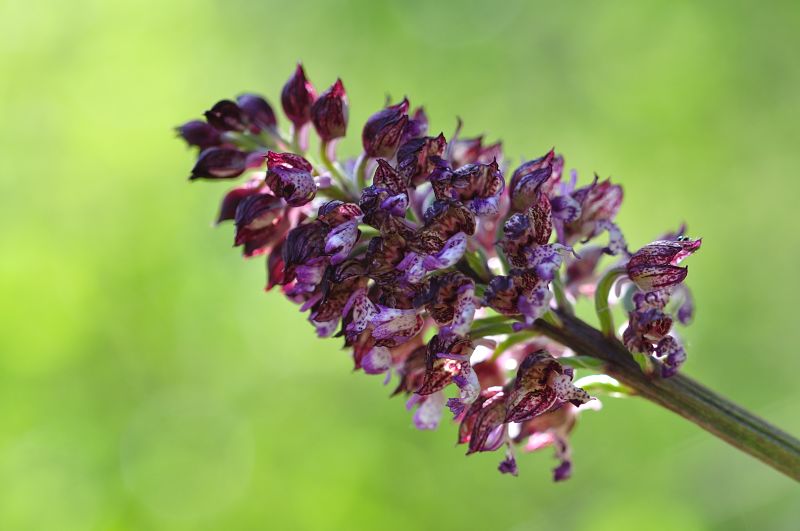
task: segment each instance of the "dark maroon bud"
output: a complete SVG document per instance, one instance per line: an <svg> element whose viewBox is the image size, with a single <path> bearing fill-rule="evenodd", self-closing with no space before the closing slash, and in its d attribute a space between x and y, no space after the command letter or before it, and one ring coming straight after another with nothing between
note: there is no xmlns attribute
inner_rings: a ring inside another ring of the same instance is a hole
<svg viewBox="0 0 800 531"><path fill-rule="evenodd" d="M244 252L247 257L262 253L280 237L284 211L284 204L282 200L270 194L251 195L241 200L237 208L234 221L236 228L234 246L245 246Z"/></svg>
<svg viewBox="0 0 800 531"><path fill-rule="evenodd" d="M269 152L267 156L267 167L266 182L275 194L285 199L290 206L300 206L312 200L316 193L316 186L311 172L312 168L311 164L301 156L290 153L281 153Z"/></svg>
<svg viewBox="0 0 800 531"><path fill-rule="evenodd" d="M552 149L545 155L537 159L523 163L513 174L509 186L512 203L512 207L517 211L524 211L535 203L540 190L542 186L553 174L553 162L555 155Z"/></svg>
<svg viewBox="0 0 800 531"><path fill-rule="evenodd" d="M213 147L205 150L201 153L192 171L190 179L208 178L206 179L218 179L235 178L242 174L247 168L247 154L236 149L230 148Z"/></svg>
<svg viewBox="0 0 800 531"><path fill-rule="evenodd" d="M247 126L247 119L243 111L235 102L228 100L221 100L214 105L210 110L205 112L206 119L210 125L221 131L245 131Z"/></svg>
<svg viewBox="0 0 800 531"><path fill-rule="evenodd" d="M311 107L311 119L318 134L325 143L345 136L348 119L348 102L344 87L340 79L338 79L331 87L321 94Z"/></svg>
<svg viewBox="0 0 800 531"><path fill-rule="evenodd" d="M252 126L259 130L270 129L274 129L277 125L277 121L273 109L265 99L258 95L254 94L242 94L237 99L238 104Z"/></svg>
<svg viewBox="0 0 800 531"><path fill-rule="evenodd" d="M295 277L295 271L298 266L307 265L320 259L324 253L325 239L325 225L320 222L311 222L296 227L289 231L283 247L283 260L285 264L284 282L291 282Z"/></svg>
<svg viewBox="0 0 800 531"><path fill-rule="evenodd" d="M362 133L362 140L363 148L367 156L374 158L380 157L391 158L396 152L408 122L407 112L409 105L408 99L404 99L401 103L386 108L374 114L367 120Z"/></svg>
<svg viewBox="0 0 800 531"><path fill-rule="evenodd" d="M297 67L294 73L283 87L281 95L281 101L284 112L297 130L310 121L312 103L316 100L316 92L313 86L306 78L302 65L298 63Z"/></svg>
<svg viewBox="0 0 800 531"><path fill-rule="evenodd" d="M397 164L398 170L414 187L424 183L435 169L440 166L446 167L446 163L441 158L445 150L446 144L445 135L441 134L437 137L427 137L412 139L402 144L397 153Z"/></svg>
<svg viewBox="0 0 800 531"><path fill-rule="evenodd" d="M199 120L195 120L186 123L176 128L176 132L190 145L199 147L202 150L220 144L220 134L216 129L207 123Z"/></svg>
<svg viewBox="0 0 800 531"><path fill-rule="evenodd" d="M258 178L254 178L242 185L232 189L225 195L221 203L217 223L227 220L233 220L239 204L244 198L261 193L264 188L263 184L263 179Z"/></svg>

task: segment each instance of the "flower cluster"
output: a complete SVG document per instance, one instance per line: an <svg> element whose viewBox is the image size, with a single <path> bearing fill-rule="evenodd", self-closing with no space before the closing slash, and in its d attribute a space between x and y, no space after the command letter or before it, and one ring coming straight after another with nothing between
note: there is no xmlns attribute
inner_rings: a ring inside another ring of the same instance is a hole
<svg viewBox="0 0 800 531"><path fill-rule="evenodd" d="M288 136L281 129L272 106L263 98L252 93L216 103L205 115L205 121L191 121L178 128L179 135L199 152L190 179L224 180L245 176L245 181L225 194L217 220L235 223L234 245L241 246L246 257L267 254L267 290L277 287L304 312L320 337L342 337L357 370L398 380L393 395L405 395L417 429L435 429L448 409L458 424L458 443L466 446L468 454L506 449L499 471L516 475L515 449L534 450L551 444L560 463L554 471L555 480L568 478L572 469L568 436L580 411L600 403L588 394L592 387L574 380L575 353L535 333L541 320L558 324L557 312L570 311L575 298L595 295L609 299L598 287L609 274L623 275L634 292L624 343L633 351L648 356L663 378L675 373L686 354L671 330L670 297L678 302L677 319L684 324L691 316L691 298L683 283L687 271L676 263L699 248L700 242L681 235L668 235L631 255L615 219L622 203L622 187L597 177L579 187L576 171L564 176L564 159L553 150L510 171L499 143L485 144L483 137L462 137L460 122L451 136L428 134L428 121L423 108L411 109L408 98L375 112L362 126L362 154L355 160L339 160L335 144L348 130L348 97L340 79L319 95L300 64L281 91L281 105L291 127ZM312 129L316 134L317 156L309 154Z"/></svg>

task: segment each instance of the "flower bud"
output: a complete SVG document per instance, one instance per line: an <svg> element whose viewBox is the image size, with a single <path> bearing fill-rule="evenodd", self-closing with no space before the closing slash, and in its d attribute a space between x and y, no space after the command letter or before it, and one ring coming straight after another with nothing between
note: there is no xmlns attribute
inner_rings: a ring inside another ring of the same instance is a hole
<svg viewBox="0 0 800 531"><path fill-rule="evenodd" d="M289 119L294 125L297 130L310 121L312 103L316 100L316 92L313 86L306 78L302 65L298 63L295 73L290 78L283 87L281 95L281 101L284 112Z"/></svg>
<svg viewBox="0 0 800 531"><path fill-rule="evenodd" d="M176 128L178 135L184 139L189 145L198 147L203 150L220 144L220 136L219 131L209 124L199 120L195 120L186 123Z"/></svg>
<svg viewBox="0 0 800 531"><path fill-rule="evenodd" d="M301 156L290 153L281 153L269 152L267 156L267 167L266 182L275 194L285 199L290 206L300 206L309 202L314 198L316 191L314 180L311 174L312 168L311 164Z"/></svg>
<svg viewBox="0 0 800 531"><path fill-rule="evenodd" d="M700 248L702 240L692 240L688 238L674 241L661 240L650 243L634 253L628 262L627 267L628 276L639 288L645 291L652 291L670 288L679 284L684 280L688 273L688 269L675 265Z"/></svg>
<svg viewBox="0 0 800 531"><path fill-rule="evenodd" d="M321 94L311 107L311 119L318 134L325 143L345 136L348 119L348 102L344 87L340 79L336 79L338 80L327 90Z"/></svg>
<svg viewBox="0 0 800 531"><path fill-rule="evenodd" d="M263 193L263 180L259 178L253 178L245 183L230 190L223 198L217 219L217 223L228 220L234 220L236 211L240 203L244 198L261 193Z"/></svg>
<svg viewBox="0 0 800 531"><path fill-rule="evenodd" d="M270 194L263 193L246 197L240 201L237 207L234 221L236 228L234 246L244 246L245 257L261 254L283 237L284 231L288 229L283 217L284 211L284 203L278 198Z"/></svg>
<svg viewBox="0 0 800 531"><path fill-rule="evenodd" d="M237 99L238 105L250 123L257 131L274 129L277 125L277 121L273 109L265 99L258 95L254 94L242 94Z"/></svg>
<svg viewBox="0 0 800 531"><path fill-rule="evenodd" d="M404 99L401 103L390 106L374 114L367 120L362 133L362 142L364 151L368 157L377 158L377 157L390 158L394 156L409 121L407 113L409 105L408 99Z"/></svg>
<svg viewBox="0 0 800 531"><path fill-rule="evenodd" d="M211 109L205 112L206 119L210 125L221 131L237 131L241 132L246 130L247 123L247 119L243 111L235 102L228 100L221 100L214 105Z"/></svg>
<svg viewBox="0 0 800 531"><path fill-rule="evenodd" d="M247 164L248 154L233 148L212 147L202 151L192 170L190 178L192 180L201 178L214 179L223 179L239 177L247 168Z"/></svg>
<svg viewBox="0 0 800 531"><path fill-rule="evenodd" d="M509 186L513 208L517 211L523 211L536 203L540 188L553 175L553 169L554 151L550 150L546 155L537 159L526 162L519 167L513 174Z"/></svg>

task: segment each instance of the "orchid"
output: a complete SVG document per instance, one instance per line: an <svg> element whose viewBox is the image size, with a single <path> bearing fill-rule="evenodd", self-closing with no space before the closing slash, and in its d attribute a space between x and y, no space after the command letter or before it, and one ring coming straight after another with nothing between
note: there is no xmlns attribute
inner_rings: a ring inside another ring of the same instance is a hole
<svg viewBox="0 0 800 531"><path fill-rule="evenodd" d="M567 440L581 410L599 408L598 396L642 396L674 410L786 473L799 474L796 464L781 463L769 445L741 442L764 432L761 420L748 417L752 429L725 416L728 402L714 395L695 396L701 387L679 374L688 355L672 325L689 323L695 306L685 281L689 270L677 264L700 249L702 242L679 233L664 236L632 253L616 219L624 198L621 185L594 177L580 187L577 171L564 176L565 158L552 149L515 167L505 162L500 142L484 146L483 137L461 138L461 121L453 135L428 135L428 119L421 107L409 114L409 98L374 112L362 129L363 152L355 159L337 158L335 143L347 133L349 102L340 78L319 95L299 64L281 92L281 106L292 127L286 136L269 102L252 93L216 103L204 116L176 128L179 134L198 154L190 179L225 180L244 176L245 182L225 194L217 221L234 221L236 246L243 246L245 257L267 255L267 290L278 288L301 308L320 337L341 337L357 371L399 380L394 394L406 395L414 426L427 431L441 425L448 409L459 426L457 442L467 446L467 453L502 451L499 471L517 476L516 452L554 445L559 463L553 478L563 480L573 472L572 448ZM600 327L597 331L575 316L574 305L581 297L594 297ZM613 322L614 305L623 306L628 318L619 341ZM318 136L318 157L309 151L311 126ZM600 375L605 379L574 379L577 370ZM610 298L613 287L622 296Z"/></svg>

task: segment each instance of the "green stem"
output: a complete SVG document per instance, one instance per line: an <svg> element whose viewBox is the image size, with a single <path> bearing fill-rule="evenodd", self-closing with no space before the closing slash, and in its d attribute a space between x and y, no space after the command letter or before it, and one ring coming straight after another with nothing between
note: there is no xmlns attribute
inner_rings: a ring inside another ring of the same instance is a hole
<svg viewBox="0 0 800 531"><path fill-rule="evenodd" d="M614 337L615 333L613 318L609 304L609 297L611 288L616 280L621 276L626 274L626 269L623 267L618 267L610 270L602 277L597 286L595 297L595 307L599 322L601 331L607 336Z"/></svg>
<svg viewBox="0 0 800 531"><path fill-rule="evenodd" d="M791 478L800 481L800 441L693 380L681 374L665 378L644 374L628 351L619 340L605 334L573 316L560 312L562 326L554 326L542 320L537 321L535 328L545 335L571 349L577 354L594 357L604 362L607 373L645 398L678 414L737 448L747 453Z"/></svg>
<svg viewBox="0 0 800 531"><path fill-rule="evenodd" d="M305 150L303 150L300 144L300 137L302 129L292 126L292 136L290 146L291 150L298 155L305 156Z"/></svg>
<svg viewBox="0 0 800 531"><path fill-rule="evenodd" d="M363 189L367 187L367 183L366 170L369 162L369 158L366 153L362 152L358 159L356 164L356 168L355 172L359 189Z"/></svg>
<svg viewBox="0 0 800 531"><path fill-rule="evenodd" d="M560 272L556 271L555 275L551 283L551 286L559 309L569 314L575 314L572 305L567 297L561 277Z"/></svg>
<svg viewBox="0 0 800 531"><path fill-rule="evenodd" d="M320 143L320 159L325 167L330 173L332 177L347 195L351 196L351 199L357 197L352 191L347 178L335 164L331 160L328 155L328 143L324 141ZM357 198L354 202L358 202Z"/></svg>

